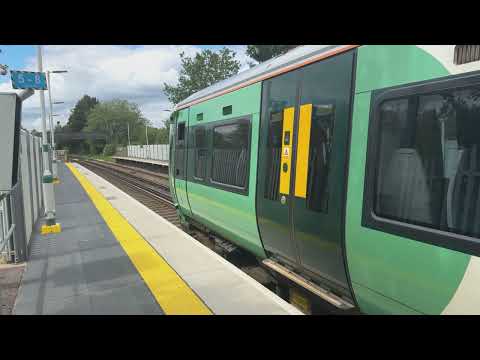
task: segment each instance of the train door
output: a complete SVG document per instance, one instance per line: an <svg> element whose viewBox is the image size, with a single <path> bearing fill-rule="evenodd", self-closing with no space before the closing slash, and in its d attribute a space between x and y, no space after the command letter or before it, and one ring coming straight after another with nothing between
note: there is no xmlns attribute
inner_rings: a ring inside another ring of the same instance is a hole
<svg viewBox="0 0 480 360"><path fill-rule="evenodd" d="M169 183L170 191L176 204L178 201L176 197L175 186L175 157L176 151L175 153L176 133L176 119L179 113L173 113L170 119L169 143L169 157L168 155L169 163L168 171L169 173Z"/></svg>
<svg viewBox="0 0 480 360"><path fill-rule="evenodd" d="M307 66L264 82L262 93L262 109L257 200L257 208L259 228L265 248L275 257L311 278L315 278L349 296L343 249L343 213L345 185L345 166L353 65L353 52L348 52Z"/></svg>
<svg viewBox="0 0 480 360"><path fill-rule="evenodd" d="M187 197L187 173L188 137L188 113L189 109L185 109L180 111L176 121L175 138L175 152L174 167L175 187L175 191L178 203L182 211L188 215L190 215L190 208Z"/></svg>

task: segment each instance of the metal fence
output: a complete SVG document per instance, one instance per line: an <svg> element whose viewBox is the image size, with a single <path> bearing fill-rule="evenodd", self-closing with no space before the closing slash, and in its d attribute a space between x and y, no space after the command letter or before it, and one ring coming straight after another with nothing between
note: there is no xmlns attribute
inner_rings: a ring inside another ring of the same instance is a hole
<svg viewBox="0 0 480 360"><path fill-rule="evenodd" d="M64 162L68 162L68 150L55 150L56 158L58 160Z"/></svg>
<svg viewBox="0 0 480 360"><path fill-rule="evenodd" d="M153 145L131 145L127 146L127 156L134 158L147 159L165 161L169 161L169 144L155 144Z"/></svg>
<svg viewBox="0 0 480 360"><path fill-rule="evenodd" d="M43 194L41 181L43 170L41 159L41 139L32 135L25 130L21 130L20 139L20 149L19 176L17 184L11 191L0 193L0 257L8 262L16 262L25 261L27 257L27 251L34 227L38 219L43 214Z"/></svg>
<svg viewBox="0 0 480 360"><path fill-rule="evenodd" d="M0 196L0 263L14 261L13 242L13 233L15 229L15 225L12 220L11 209L11 198L10 193L2 193Z"/></svg>

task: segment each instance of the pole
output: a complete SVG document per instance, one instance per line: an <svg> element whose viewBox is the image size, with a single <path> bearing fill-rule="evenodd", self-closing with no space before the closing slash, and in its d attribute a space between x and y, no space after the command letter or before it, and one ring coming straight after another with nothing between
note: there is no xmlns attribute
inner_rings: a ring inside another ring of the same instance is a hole
<svg viewBox="0 0 480 360"><path fill-rule="evenodd" d="M148 158L150 153L148 143L148 126L146 123L146 141L147 149L146 147L147 158Z"/></svg>
<svg viewBox="0 0 480 360"><path fill-rule="evenodd" d="M52 173L54 181L58 181L58 172L56 155L55 148L54 135L53 114L53 110L51 94L51 90L50 71L47 71L47 83L49 99L50 119L49 118L50 124L50 140L52 151Z"/></svg>
<svg viewBox="0 0 480 360"><path fill-rule="evenodd" d="M57 226L55 216L55 203L53 183L53 179L50 167L49 156L49 148L47 136L46 123L45 98L44 90L40 90L40 98L42 118L42 155L44 170L42 178L42 183L45 201L46 224L42 226L42 233L57 232L59 231L59 226ZM37 49L38 72L43 72L42 55L42 46L38 44Z"/></svg>
<svg viewBox="0 0 480 360"><path fill-rule="evenodd" d="M127 123L127 129L128 143L129 147L131 145L130 140L129 124L130 123Z"/></svg>
<svg viewBox="0 0 480 360"><path fill-rule="evenodd" d="M23 101L25 100L34 94L34 90L32 89L27 89L23 90L19 93L18 94L19 98Z"/></svg>

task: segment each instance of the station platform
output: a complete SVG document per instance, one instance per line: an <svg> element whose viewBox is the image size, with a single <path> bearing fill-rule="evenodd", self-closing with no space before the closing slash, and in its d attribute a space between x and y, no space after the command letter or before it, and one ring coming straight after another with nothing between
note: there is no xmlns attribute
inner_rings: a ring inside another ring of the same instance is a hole
<svg viewBox="0 0 480 360"><path fill-rule="evenodd" d="M120 156L112 156L113 159L116 159L126 161L130 161L135 162L148 164L161 166L166 167L168 167L169 162L164 160L145 159L141 158L126 157Z"/></svg>
<svg viewBox="0 0 480 360"><path fill-rule="evenodd" d="M247 314L252 315L301 315L300 311L274 294L236 267L119 189L89 170L76 163L59 164L60 184L55 186L57 220L63 229L60 233L40 235L40 220L30 243L30 254L12 314L111 314L206 315L210 314L229 315Z"/></svg>

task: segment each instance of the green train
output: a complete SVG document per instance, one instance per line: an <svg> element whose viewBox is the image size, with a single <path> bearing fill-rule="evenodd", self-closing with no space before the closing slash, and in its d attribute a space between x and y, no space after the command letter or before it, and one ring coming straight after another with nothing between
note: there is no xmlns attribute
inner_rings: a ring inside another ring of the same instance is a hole
<svg viewBox="0 0 480 360"><path fill-rule="evenodd" d="M200 224L218 236L255 255L268 268L318 298L340 309L357 309L366 314L480 314L480 45L384 46L329 45L325 46L301 46L194 94L177 105L171 117L170 146L170 188L180 216L185 223Z"/></svg>

